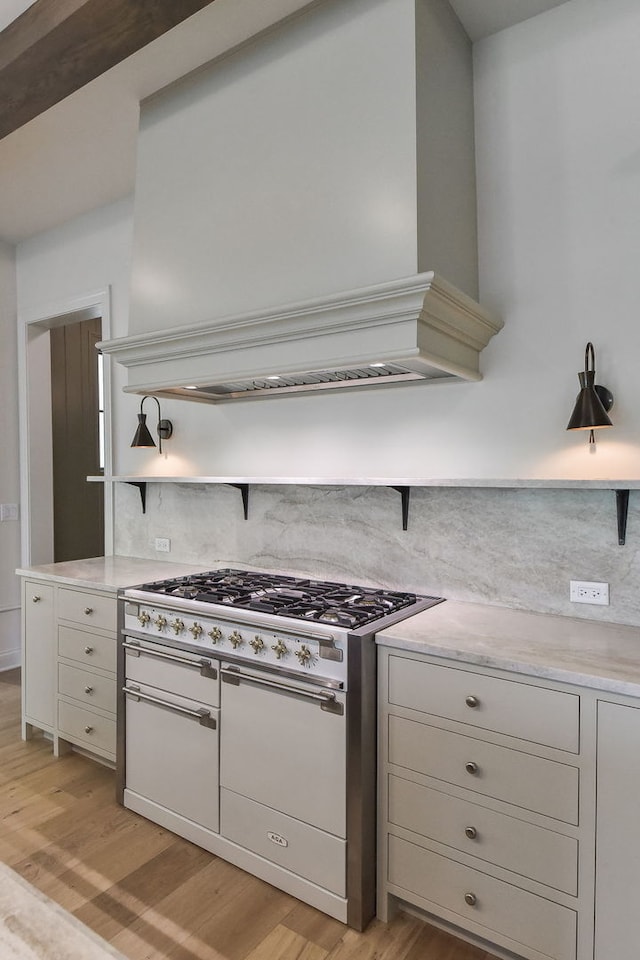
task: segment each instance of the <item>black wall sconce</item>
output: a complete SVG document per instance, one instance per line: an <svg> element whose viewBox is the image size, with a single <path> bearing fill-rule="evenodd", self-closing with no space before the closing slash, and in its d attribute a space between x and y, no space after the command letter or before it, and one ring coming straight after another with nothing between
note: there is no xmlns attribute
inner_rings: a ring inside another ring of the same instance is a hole
<svg viewBox="0 0 640 960"><path fill-rule="evenodd" d="M594 445L595 441L594 429L612 426L612 422L607 413L613 407L613 394L605 387L595 384L595 352L592 343L588 341L585 351L585 364L584 371L578 374L581 389L577 397L574 409L567 426L567 430L589 430L589 443Z"/></svg>
<svg viewBox="0 0 640 960"><path fill-rule="evenodd" d="M138 416L138 426L130 447L155 447L156 445L146 424L146 416L143 412L143 404L148 399L153 399L156 403L158 407L158 418L157 429L159 453L162 453L162 440L171 438L173 431L173 426L171 421L161 418L160 404L157 398L146 394L142 399Z"/></svg>

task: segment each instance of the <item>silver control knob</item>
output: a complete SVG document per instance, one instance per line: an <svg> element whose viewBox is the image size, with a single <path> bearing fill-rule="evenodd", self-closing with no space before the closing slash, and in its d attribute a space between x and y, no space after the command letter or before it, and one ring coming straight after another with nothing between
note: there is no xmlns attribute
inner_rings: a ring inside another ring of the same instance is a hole
<svg viewBox="0 0 640 960"><path fill-rule="evenodd" d="M306 645L302 644L300 649L295 651L295 654L298 659L300 664L304 666L308 665L311 661L313 656L312 652Z"/></svg>
<svg viewBox="0 0 640 960"><path fill-rule="evenodd" d="M180 634L184 629L184 623L181 619L177 618L171 623L171 627L176 635Z"/></svg>
<svg viewBox="0 0 640 960"><path fill-rule="evenodd" d="M236 629L230 634L229 639L234 649L234 650L243 644L244 641L242 636Z"/></svg>
<svg viewBox="0 0 640 960"><path fill-rule="evenodd" d="M189 632L191 632L194 638L194 639L198 639L203 632L202 626L195 621L192 626L189 628Z"/></svg>
<svg viewBox="0 0 640 960"><path fill-rule="evenodd" d="M91 607L85 607L84 610L85 615L89 616L93 614L93 608Z"/></svg>
<svg viewBox="0 0 640 960"><path fill-rule="evenodd" d="M275 653L278 660L282 659L289 652L287 647L282 639L278 639L276 643L271 648Z"/></svg>
<svg viewBox="0 0 640 960"><path fill-rule="evenodd" d="M163 615L159 614L154 621L156 626L159 630L163 630L167 623L167 619Z"/></svg>
<svg viewBox="0 0 640 960"><path fill-rule="evenodd" d="M256 655L265 649L265 644L263 640L259 635L255 635L252 641L250 641L250 645Z"/></svg>
<svg viewBox="0 0 640 960"><path fill-rule="evenodd" d="M217 643L222 637L222 630L216 626L211 629L208 633L209 638L210 637L213 644Z"/></svg>
<svg viewBox="0 0 640 960"><path fill-rule="evenodd" d="M149 623L151 619L150 614L146 611L142 611L137 618L140 624L144 627L148 623Z"/></svg>

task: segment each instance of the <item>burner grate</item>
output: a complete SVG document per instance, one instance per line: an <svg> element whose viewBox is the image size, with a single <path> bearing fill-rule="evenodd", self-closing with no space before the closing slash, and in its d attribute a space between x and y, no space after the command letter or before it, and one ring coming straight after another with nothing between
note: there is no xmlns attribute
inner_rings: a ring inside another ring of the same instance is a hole
<svg viewBox="0 0 640 960"><path fill-rule="evenodd" d="M414 604L418 599L415 594L292 577L226 568L195 575L143 584L142 589L158 594L264 612L269 614L330 624L346 628L359 627Z"/></svg>

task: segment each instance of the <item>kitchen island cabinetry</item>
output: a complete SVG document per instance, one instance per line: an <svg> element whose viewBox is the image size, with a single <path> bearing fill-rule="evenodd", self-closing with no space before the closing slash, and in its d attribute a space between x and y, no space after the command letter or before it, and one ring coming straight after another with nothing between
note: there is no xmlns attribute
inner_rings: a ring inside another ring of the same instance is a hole
<svg viewBox="0 0 640 960"><path fill-rule="evenodd" d="M115 591L99 593L58 586L56 716L57 733L54 737L54 752L57 756L72 744L114 763L116 756L116 658L117 636L117 599Z"/></svg>
<svg viewBox="0 0 640 960"><path fill-rule="evenodd" d="M452 928L531 960L576 960L578 936L590 938L591 930L578 930L581 829L589 834L588 801L581 809L580 697L574 693L529 681L525 682L443 661L437 665L420 655L380 648L380 779L382 820L380 849L379 916L387 918L390 898L419 907Z"/></svg>
<svg viewBox="0 0 640 960"><path fill-rule="evenodd" d="M595 960L606 960L615 956L616 960L636 960L638 953L637 897L640 886L640 817L639 813L640 777L640 703L599 701L598 706L598 741L597 748L598 794L596 844L596 865Z"/></svg>
<svg viewBox="0 0 640 960"><path fill-rule="evenodd" d="M41 581L24 578L22 584L22 739L30 739L36 727L52 735L55 725L55 694L53 680L55 669L55 624L54 587Z"/></svg>
<svg viewBox="0 0 640 960"><path fill-rule="evenodd" d="M633 627L448 601L379 633L379 855L378 914L384 920L396 906L404 906L498 956L534 960L629 960L637 958L636 892L640 885L640 761L640 629Z"/></svg>
<svg viewBox="0 0 640 960"><path fill-rule="evenodd" d="M116 687L117 595L119 588L147 581L197 572L200 568L187 565L125 557L104 557L29 567L16 571L22 578L22 737L27 740L38 729L51 736L56 756L74 746L107 763L114 763L116 756Z"/></svg>

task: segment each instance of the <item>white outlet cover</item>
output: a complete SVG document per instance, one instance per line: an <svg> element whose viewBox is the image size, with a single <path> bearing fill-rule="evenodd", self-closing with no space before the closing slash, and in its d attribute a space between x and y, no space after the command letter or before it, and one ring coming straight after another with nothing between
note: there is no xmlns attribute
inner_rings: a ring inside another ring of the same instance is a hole
<svg viewBox="0 0 640 960"><path fill-rule="evenodd" d="M570 601L576 603L583 603L599 605L609 605L609 584L606 582L570 580Z"/></svg>

